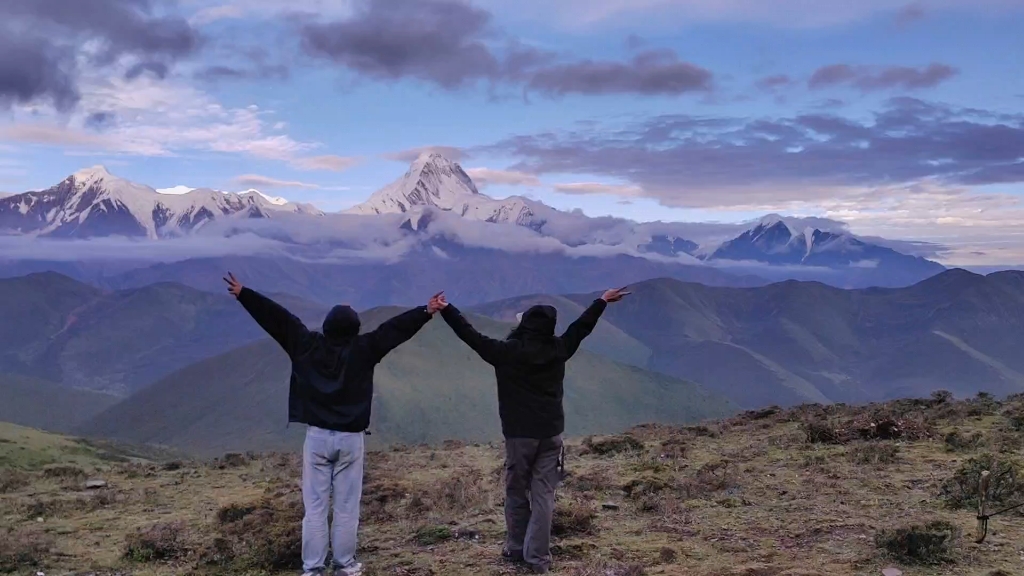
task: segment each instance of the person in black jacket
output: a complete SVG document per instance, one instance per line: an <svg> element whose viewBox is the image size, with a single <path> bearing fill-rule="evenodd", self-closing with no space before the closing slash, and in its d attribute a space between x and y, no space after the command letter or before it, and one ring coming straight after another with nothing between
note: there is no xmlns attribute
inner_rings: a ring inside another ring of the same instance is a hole
<svg viewBox="0 0 1024 576"><path fill-rule="evenodd" d="M335 306L323 321L323 333L309 331L300 320L276 302L240 284L230 272L226 279L229 290L256 321L287 353L292 363L287 420L308 425L303 454L302 490L305 513L302 526L302 553L304 574L311 576L324 573L329 544L333 550L333 563L337 574L359 576L362 566L355 559L363 476L364 434L370 423L374 367L391 351L414 336L436 313L440 294L431 299L430 304L414 308L387 321L371 332L360 334L360 318L349 306ZM333 489L334 518L328 541L328 509Z"/></svg>
<svg viewBox="0 0 1024 576"><path fill-rule="evenodd" d="M551 569L550 536L555 490L559 480L559 463L562 453L562 435L564 431L563 384L566 363L578 350L582 342L593 330L609 302L617 302L630 293L623 289L607 290L560 337L555 335L557 313L555 307L539 305L532 307L523 314L519 324L505 340L493 339L478 333L454 306L448 304L442 294L430 301L458 337L495 369L498 390L499 414L506 447L505 476L506 491L505 508L507 536L501 555L511 560L524 562L536 573L546 573Z"/></svg>

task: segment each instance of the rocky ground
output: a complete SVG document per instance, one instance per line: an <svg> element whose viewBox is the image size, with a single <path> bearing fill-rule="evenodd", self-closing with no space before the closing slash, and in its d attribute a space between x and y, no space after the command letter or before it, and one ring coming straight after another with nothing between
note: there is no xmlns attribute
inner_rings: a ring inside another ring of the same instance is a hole
<svg viewBox="0 0 1024 576"><path fill-rule="evenodd" d="M939 393L934 398L863 407L821 406L762 410L697 427L645 426L619 436L570 440L566 479L560 492L556 522L555 573L576 576L696 575L751 576L884 574L989 576L1024 574L1024 514L1020 510L992 518L986 542L974 544L977 479L982 469L993 470L990 494L996 508L1024 501L1024 397L1000 402L985 396L961 402ZM301 513L297 454L229 455L212 462L154 460L156 453L131 453L10 427L0 437L0 572L35 574L297 574ZM369 575L514 575L517 569L497 559L503 534L500 446L449 444L432 447L398 447L368 454L360 555Z"/></svg>

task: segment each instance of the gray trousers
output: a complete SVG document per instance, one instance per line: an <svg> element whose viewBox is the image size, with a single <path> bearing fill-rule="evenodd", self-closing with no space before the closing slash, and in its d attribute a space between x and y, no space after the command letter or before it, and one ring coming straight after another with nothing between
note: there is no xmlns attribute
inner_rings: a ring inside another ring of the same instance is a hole
<svg viewBox="0 0 1024 576"><path fill-rule="evenodd" d="M526 563L535 568L549 569L551 565L550 540L556 488L559 481L558 464L562 447L562 438L557 436L549 439L506 438L505 480L506 484L505 513L507 529L506 552L514 556L521 554Z"/></svg>
<svg viewBox="0 0 1024 576"><path fill-rule="evenodd" d="M333 565L344 568L355 565L355 558L363 478L364 438L363 433L349 433L326 430L310 426L307 431L303 453L302 489L305 514L302 525L302 549L303 569L308 572L324 569L329 546L333 548ZM333 524L328 538L328 513L333 491Z"/></svg>

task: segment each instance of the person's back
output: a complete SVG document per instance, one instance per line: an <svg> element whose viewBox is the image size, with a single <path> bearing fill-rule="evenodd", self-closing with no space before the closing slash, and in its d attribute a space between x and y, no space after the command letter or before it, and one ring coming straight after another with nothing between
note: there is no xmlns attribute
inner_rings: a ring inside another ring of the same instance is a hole
<svg viewBox="0 0 1024 576"><path fill-rule="evenodd" d="M562 454L562 436L565 424L563 404L565 367L594 328L608 302L616 302L628 293L623 290L609 290L597 300L560 336L555 335L557 312L552 306L533 306L523 314L519 324L505 340L491 339L477 332L457 309L440 298L440 310L445 321L459 337L495 369L499 402L499 413L506 447L505 474L506 491L505 506L507 537L502 553L507 558L524 562L536 573L547 573L551 568L550 538L555 489L559 481L559 464Z"/></svg>
<svg viewBox="0 0 1024 576"><path fill-rule="evenodd" d="M389 352L412 337L429 321L436 309L420 306L390 319L374 330L361 335L359 315L348 306L335 306L323 321L323 332L310 331L300 320L274 301L242 285L229 274L229 290L257 322L287 353L292 363L287 421L308 424L303 451L302 483L304 508L302 547L303 569L308 576L325 572L329 545L333 550L333 562L341 575L354 576L361 574L361 565L355 559L363 474L364 434L370 424L374 368ZM333 492L334 519L328 539L328 510Z"/></svg>

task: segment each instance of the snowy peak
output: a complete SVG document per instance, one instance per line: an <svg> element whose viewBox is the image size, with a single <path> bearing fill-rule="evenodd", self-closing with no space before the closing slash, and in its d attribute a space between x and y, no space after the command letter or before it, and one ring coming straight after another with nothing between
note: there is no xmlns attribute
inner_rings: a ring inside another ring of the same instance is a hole
<svg viewBox="0 0 1024 576"><path fill-rule="evenodd" d="M414 212L432 208L455 213L470 219L499 223L512 223L525 226L535 225L533 207L530 201L519 197L512 197L502 200L494 199L481 193L468 175L459 164L437 153L426 153L419 156L401 178L376 192L365 202L345 211L345 213L367 215Z"/></svg>
<svg viewBox="0 0 1024 576"><path fill-rule="evenodd" d="M257 195L273 205L278 206L284 206L289 204L289 200L281 197L270 196L256 189L249 189L238 193L241 195Z"/></svg>
<svg viewBox="0 0 1024 576"><path fill-rule="evenodd" d="M450 212L471 201L473 197L480 196L478 189L460 165L437 153L427 153L418 157L402 177L373 194L367 201L348 210L349 213L366 214L405 213L417 207L431 206Z"/></svg>

